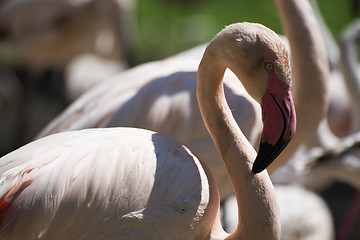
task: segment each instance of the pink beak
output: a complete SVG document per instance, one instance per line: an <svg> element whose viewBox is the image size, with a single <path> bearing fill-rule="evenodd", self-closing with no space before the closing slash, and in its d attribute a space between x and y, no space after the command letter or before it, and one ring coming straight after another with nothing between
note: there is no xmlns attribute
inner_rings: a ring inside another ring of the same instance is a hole
<svg viewBox="0 0 360 240"><path fill-rule="evenodd" d="M269 80L267 89L262 99L262 108L263 130L258 154L252 168L253 173L259 173L268 167L283 150L294 136L296 127L296 116L290 88L290 85L280 80L274 71L270 71L269 74Z"/></svg>

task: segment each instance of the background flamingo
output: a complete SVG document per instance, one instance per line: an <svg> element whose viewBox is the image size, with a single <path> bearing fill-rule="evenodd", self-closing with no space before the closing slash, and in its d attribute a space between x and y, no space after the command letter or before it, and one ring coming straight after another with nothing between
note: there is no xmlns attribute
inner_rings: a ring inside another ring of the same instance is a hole
<svg viewBox="0 0 360 240"><path fill-rule="evenodd" d="M294 96L294 101L298 117L297 128L298 130L288 148L279 157L277 163L273 165L269 168L269 172L271 173L285 162L293 155L300 145L308 141L313 137L315 132L327 109L327 84L329 72L325 47L314 13L308 1L286 1L278 0L275 1L285 34L289 41L294 72L294 84L293 88Z"/></svg>
<svg viewBox="0 0 360 240"><path fill-rule="evenodd" d="M132 1L121 0L117 1L111 0L104 1L90 0L86 1L50 0L43 1L35 0L5 0L1 6L0 17L1 21L0 26L3 38L8 38L16 47L16 51L21 61L26 63L36 70L43 69L50 66L65 68L69 61L79 55L86 53L95 53L106 58L120 60L124 54L126 41L124 35L126 24L126 20L121 20L126 17L126 10L131 7Z"/></svg>
<svg viewBox="0 0 360 240"><path fill-rule="evenodd" d="M360 20L355 20L346 27L342 33L340 37L341 58L340 65L344 76L345 82L350 99L350 106L352 115L351 124L351 133L360 131L360 112L359 108L360 96L360 86L359 67L357 53L357 47L359 42L360 30Z"/></svg>
<svg viewBox="0 0 360 240"><path fill-rule="evenodd" d="M331 70L328 83L329 83L329 109L327 113L327 118L328 126L336 137L344 137L352 133L356 132L359 128L355 126L359 121L359 109L354 105L359 99L359 91L357 75L353 69L356 69L356 64L357 60L354 56L353 46L354 46L357 33L356 24L350 24L339 34L340 44L337 43L325 22L317 5L315 0L311 1L311 2L315 11L326 46ZM323 142L322 144L327 144Z"/></svg>
<svg viewBox="0 0 360 240"><path fill-rule="evenodd" d="M6 48L12 57L5 66L16 74L20 80L23 90L17 97L22 101L19 107L10 110L16 112L15 123L11 131L13 136L5 135L8 131L9 125L2 127L1 132L2 138L18 137L8 147L2 146L0 150L7 152L16 148L29 141L41 127L63 109L75 97L89 87L90 81L79 81L80 70L77 65L73 65L76 57L77 62L83 60L81 64L89 64L83 59L90 54L98 60L97 73L100 78L94 79L96 75L92 74L92 80L96 82L114 74L114 68L110 73L105 71L104 62L108 63L110 61L117 66L116 73L124 69L127 56L128 40L131 34L126 34L131 25L128 21L134 0L108 0L104 1L92 0L83 1L79 0L3 0L0 5L0 44L7 44ZM89 76L81 72L82 78ZM76 84L76 89L71 88Z"/></svg>
<svg viewBox="0 0 360 240"><path fill-rule="evenodd" d="M333 224L332 215L325 201L312 191L307 190L300 186L285 184L274 184L276 196L279 202L281 227L281 239L292 240L300 239L305 240L328 239L326 240L334 239L335 236ZM236 209L236 198L232 196L223 204L224 216L223 223L226 227L227 231L232 232L237 228L238 218L234 213Z"/></svg>

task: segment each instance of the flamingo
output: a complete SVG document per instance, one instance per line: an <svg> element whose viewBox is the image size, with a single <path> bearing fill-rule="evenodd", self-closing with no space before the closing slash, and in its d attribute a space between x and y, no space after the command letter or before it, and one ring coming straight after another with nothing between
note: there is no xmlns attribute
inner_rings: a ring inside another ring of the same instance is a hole
<svg viewBox="0 0 360 240"><path fill-rule="evenodd" d="M285 151L282 152L275 163L268 168L269 174L273 173L287 162L292 157L300 146L310 140L314 135L327 110L328 104L328 88L329 66L325 46L318 23L309 1L297 0L275 0L275 2L285 35L288 38L291 51L294 79L293 90L295 107L297 112L297 131L293 139Z"/></svg>
<svg viewBox="0 0 360 240"><path fill-rule="evenodd" d="M359 176L360 170L360 160L359 147L360 137L359 133L360 127L359 123L360 113L358 104L360 100L360 80L358 74L358 65L355 50L360 27L359 21L355 20L345 28L340 37L340 59L339 63L342 70L345 87L342 88L347 90L347 94L339 96L351 99L345 107L344 111L350 113L351 111L351 124L347 124L346 136L340 138L328 129L332 129L324 123L322 127L318 132L319 138L319 146L307 149L306 155L308 159L303 161L305 164L296 168L298 172L293 176L297 176L303 184L309 188L322 189L335 180L342 181L359 190L360 190L360 180ZM314 187L310 182L317 183Z"/></svg>
<svg viewBox="0 0 360 240"><path fill-rule="evenodd" d="M340 39L340 55L341 59L340 63L340 67L344 76L345 83L347 92L350 99L349 103L350 107L351 117L352 115L351 124L352 122L350 132L353 133L360 131L360 112L359 108L360 94L360 87L359 68L356 50L360 33L360 20L355 20L347 26L341 34Z"/></svg>
<svg viewBox="0 0 360 240"><path fill-rule="evenodd" d="M338 65L340 53L337 42L331 32L322 15L321 11L317 2L317 0L309 0L309 1L311 5L317 21L319 25L321 33L322 36L324 41L327 53L328 58L328 62L330 66L330 69L333 70L338 67Z"/></svg>
<svg viewBox="0 0 360 240"><path fill-rule="evenodd" d="M200 48L160 61L144 64L119 74L105 81L91 89L79 98L42 130L36 138L42 137L57 132L96 127L104 127L127 126L149 129L177 139L185 143L192 149L200 154L210 167L220 188L220 194L223 199L233 193L229 177L211 139L204 126L195 100L196 72L199 56L204 51ZM311 8L307 2L276 0L279 12L283 12L282 22L286 25L285 30L292 36L290 43L295 50L292 54L294 65L298 64L294 73L294 78L299 82L294 89L294 100L296 108L304 116L300 117L298 129L301 133L296 135L291 143L278 159L282 163L275 163L276 167L267 170L271 172L285 163L301 143L312 136L326 108L326 82L327 70L324 66L327 62L326 54L321 39L321 35L313 30L318 28L316 21L311 18ZM234 116L240 127L253 146L258 146L262 126L260 105L251 99L240 84L233 80L236 76L230 71L226 71L224 79L226 96ZM305 21L305 25L301 24L300 20ZM299 29L294 32L288 29Z"/></svg>
<svg viewBox="0 0 360 240"><path fill-rule="evenodd" d="M334 230L331 213L325 201L315 193L300 186L288 184L274 184L275 191L279 204L280 209L281 235L281 239L289 239L293 240L297 239L306 240L311 240L322 239L327 240L334 239ZM224 204L224 224L229 232L235 231L238 220L236 216L233 214L236 204L236 200L234 196L231 196Z"/></svg>
<svg viewBox="0 0 360 240"><path fill-rule="evenodd" d="M322 17L315 0L312 0L311 2L315 11L326 46L331 70L328 81L329 89L329 107L326 118L327 118L328 126L335 136L342 138L359 130L359 108L355 106L358 101L359 103L359 80L357 76L357 59L353 47L356 42L358 25L355 20L353 23L348 25L340 35L339 46L332 36L330 31Z"/></svg>
<svg viewBox="0 0 360 240"><path fill-rule="evenodd" d="M49 0L44 1L38 0L4 0L1 6L0 13L0 31L4 33L4 38L9 40L13 43L20 58L34 70L43 69L50 66L55 66L64 69L71 59L81 54L91 52L108 59L113 59L120 60L125 54L125 39L124 35L125 23L124 19L127 11L132 8L132 0L112 0L99 2L95 0L90 0L84 1L78 0L74 1L64 0L59 1Z"/></svg>
<svg viewBox="0 0 360 240"><path fill-rule="evenodd" d="M340 66L342 62L340 58L341 55L339 47L324 19L323 18L316 0L310 0L313 9L323 37L326 48L330 69L330 73L328 77L328 109L326 115L326 119L327 123L322 123L320 129L319 127L315 137L306 144L311 147L319 144L318 140L325 139L320 135L328 135L328 133L323 133L325 126L330 129L328 131L332 131L336 137L343 137L347 135L351 132L351 122L353 122L353 113L349 108L350 102L345 82L349 79L345 78ZM322 146L330 145L325 141L320 143Z"/></svg>
<svg viewBox="0 0 360 240"><path fill-rule="evenodd" d="M333 139L332 145L329 148L315 147L309 149L303 148L298 152L295 161L292 158L285 168L281 169L281 174L275 173L272 177L273 183L294 183L299 184L309 189L317 191L322 191L335 181L340 181L350 185L354 188L360 190L360 133L358 132L341 139ZM333 138L333 135L326 135L325 138Z"/></svg>
<svg viewBox="0 0 360 240"><path fill-rule="evenodd" d="M359 21L355 20L345 28L340 37L340 59L339 63L342 71L342 75L328 81L333 93L336 91L336 95L331 93L331 102L339 102L343 109L339 109L333 105L331 111L336 111L337 117L333 118L330 112L319 126L315 141L310 142L317 144L308 145L300 150L297 157L287 163L288 166L279 173L271 177L277 182L297 182L310 189L318 191L322 190L328 186L335 180L341 181L346 183L357 189L360 189L358 173L360 171L359 162L360 154L355 150L358 148L360 124L359 123L360 113L358 103L360 100L360 81L358 75L358 66L356 57L355 46L358 37L360 26ZM334 84L336 79L341 85ZM334 129L343 129L343 131L334 131ZM333 71L331 75L340 70ZM333 124L338 121L341 124ZM335 125L344 127L334 127Z"/></svg>
<svg viewBox="0 0 360 240"><path fill-rule="evenodd" d="M102 80L109 78L113 76L127 68L127 64L124 62L120 62L100 57L95 54L83 54L73 58L69 63L66 69L64 74L65 82L65 92L67 100L73 101L79 97L85 92Z"/></svg>
<svg viewBox="0 0 360 240"><path fill-rule="evenodd" d="M20 137L5 152L15 149L31 139L47 122L66 107L79 90L84 92L87 87L83 82L73 83L78 80L72 71L77 65L72 65L75 57L86 54L95 54L99 62L111 61L116 64L119 71L125 68L126 64L128 38L127 29L130 25L129 21L130 11L133 6L133 0L109 0L105 1L85 0L2 0L0 6L0 30L1 40L7 41L10 49L14 56L11 68L26 70L21 73L24 90L21 95L21 106L16 108L16 116L19 126L14 134ZM36 101L38 97L45 98L39 91L39 86L45 74L50 71L55 74L51 78L54 82L54 94L44 96L52 101ZM34 106L42 109L43 117L38 119L37 114L32 114ZM102 73L106 69L103 64L98 66L98 72L102 68ZM65 69L71 78L64 79ZM103 80L103 74L96 79L96 81ZM78 89L71 89L76 84ZM93 74L92 79L97 75Z"/></svg>
<svg viewBox="0 0 360 240"><path fill-rule="evenodd" d="M128 239L280 239L279 213L272 183L265 169L283 149L294 134L295 128L295 112L290 89L291 77L289 57L281 40L273 31L259 24L239 23L227 27L217 34L208 46L198 68L197 99L205 124L223 159L230 176L240 208L239 215L240 222L236 231L230 235L221 230L219 215L219 195L216 183L206 165L180 142L148 130L131 128L110 128L88 129L54 134L34 141L0 158L1 225L0 234L3 239L33 239L37 238L54 239L86 238L97 239L111 238ZM262 105L264 127L258 155L238 126L225 99L222 78L226 68L231 68L252 97Z"/></svg>

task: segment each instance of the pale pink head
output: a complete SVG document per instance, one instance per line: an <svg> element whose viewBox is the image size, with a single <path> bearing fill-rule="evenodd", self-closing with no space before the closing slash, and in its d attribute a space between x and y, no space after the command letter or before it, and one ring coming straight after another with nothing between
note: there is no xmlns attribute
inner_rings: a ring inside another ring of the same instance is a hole
<svg viewBox="0 0 360 240"><path fill-rule="evenodd" d="M286 146L294 135L296 126L296 120L295 111L290 88L292 76L289 55L282 41L275 32L259 24L240 23L228 26L228 31L222 33L221 39L226 40L225 49L221 54L226 54L226 58L220 57L217 59L230 59L226 64L239 78L247 91L255 100L261 104L262 110L263 129L259 151L252 169L254 173L260 172L270 165ZM234 53L232 49L239 49L239 52Z"/></svg>

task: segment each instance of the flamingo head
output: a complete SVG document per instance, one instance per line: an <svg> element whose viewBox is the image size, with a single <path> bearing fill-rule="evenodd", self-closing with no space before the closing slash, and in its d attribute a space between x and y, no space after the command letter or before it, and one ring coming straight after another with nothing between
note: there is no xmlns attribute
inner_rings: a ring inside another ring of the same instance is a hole
<svg viewBox="0 0 360 240"><path fill-rule="evenodd" d="M261 105L262 109L263 130L258 154L254 162L252 169L253 173L259 173L268 167L282 151L289 142L295 133L296 125L296 119L294 106L291 91L291 83L292 75L289 55L284 43L276 33L270 29L260 24L246 23L231 24L227 30L219 33L222 49L213 54L213 59L227 62L222 64L229 67L237 76L241 81L247 92ZM215 38L212 42L218 41ZM221 54L219 57L215 54Z"/></svg>
<svg viewBox="0 0 360 240"><path fill-rule="evenodd" d="M263 129L258 154L254 162L252 169L253 173L259 173L268 167L285 148L295 134L296 124L296 117L294 105L292 98L291 87L292 74L289 55L283 42L273 31L262 26L255 25L254 35L250 41L245 41L247 45L251 45L253 47L246 46L249 52L245 52L247 63L246 71L243 75L245 82L244 86L247 90L260 104L262 108L262 113Z"/></svg>

